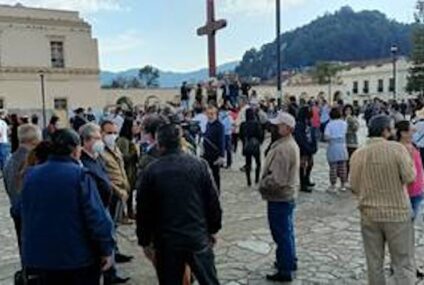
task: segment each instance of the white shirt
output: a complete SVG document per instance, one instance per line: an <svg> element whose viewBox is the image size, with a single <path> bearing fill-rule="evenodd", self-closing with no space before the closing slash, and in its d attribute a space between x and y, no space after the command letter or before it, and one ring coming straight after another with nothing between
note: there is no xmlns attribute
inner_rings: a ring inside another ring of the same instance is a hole
<svg viewBox="0 0 424 285"><path fill-rule="evenodd" d="M343 120L341 119L337 119L339 120L331 120L327 125L324 134L326 138L331 139L344 138L346 137L347 129L347 123Z"/></svg>
<svg viewBox="0 0 424 285"><path fill-rule="evenodd" d="M0 143L5 144L9 143L8 142L8 126L6 122L2 119L0 119Z"/></svg>
<svg viewBox="0 0 424 285"><path fill-rule="evenodd" d="M194 116L193 121L198 122L200 126L201 132L203 135L206 131L208 120L207 116L203 113L199 113Z"/></svg>

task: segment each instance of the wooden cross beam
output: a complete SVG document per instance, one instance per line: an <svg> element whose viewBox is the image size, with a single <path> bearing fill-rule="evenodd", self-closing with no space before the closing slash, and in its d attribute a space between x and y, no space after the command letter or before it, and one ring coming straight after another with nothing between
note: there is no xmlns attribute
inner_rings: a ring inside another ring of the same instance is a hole
<svg viewBox="0 0 424 285"><path fill-rule="evenodd" d="M215 20L215 13L214 0L207 0L207 20L206 25L202 27L197 30L197 35L202 36L207 35L208 39L208 47L209 69L209 77L216 77L217 72L216 59L216 32L226 27L228 22L225 20Z"/></svg>

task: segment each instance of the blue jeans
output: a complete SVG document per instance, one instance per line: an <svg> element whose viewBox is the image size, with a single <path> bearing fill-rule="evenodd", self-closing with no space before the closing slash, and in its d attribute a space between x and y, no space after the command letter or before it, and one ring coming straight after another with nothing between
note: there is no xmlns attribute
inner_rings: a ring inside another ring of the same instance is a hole
<svg viewBox="0 0 424 285"><path fill-rule="evenodd" d="M296 259L297 261L296 254L295 234L294 225L294 216L295 202L268 202L268 217L271 233L274 241L277 245L276 256L276 263L280 275L293 277L293 271L297 268Z"/></svg>
<svg viewBox="0 0 424 285"><path fill-rule="evenodd" d="M423 197L424 196L420 195L415 197L410 197L410 200L413 212L413 220L415 220L419 213L421 203L423 199Z"/></svg>
<svg viewBox="0 0 424 285"><path fill-rule="evenodd" d="M232 163L232 136L230 135L225 135L225 146L227 162L227 167L231 167Z"/></svg>
<svg viewBox="0 0 424 285"><path fill-rule="evenodd" d="M4 171L3 170L8 159L10 154L10 145L5 143L0 143L0 170Z"/></svg>

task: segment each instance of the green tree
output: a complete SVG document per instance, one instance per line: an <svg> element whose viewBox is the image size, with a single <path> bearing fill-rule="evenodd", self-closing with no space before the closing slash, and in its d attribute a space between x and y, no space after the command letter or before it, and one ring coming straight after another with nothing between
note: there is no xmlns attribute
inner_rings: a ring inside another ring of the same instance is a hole
<svg viewBox="0 0 424 285"><path fill-rule="evenodd" d="M337 76L337 75L343 68L340 64L328 62L318 62L315 67L313 71L313 76L318 83L322 85L332 83Z"/></svg>
<svg viewBox="0 0 424 285"><path fill-rule="evenodd" d="M160 78L159 70L150 65L146 65L146 66L139 70L139 78L144 85L145 86L149 88L154 87L159 87L159 76Z"/></svg>
<svg viewBox="0 0 424 285"><path fill-rule="evenodd" d="M134 77L128 79L128 84L129 88L133 88L137 89L142 87L142 85L140 81L137 77L134 76Z"/></svg>
<svg viewBox="0 0 424 285"><path fill-rule="evenodd" d="M328 84L329 96L328 100L331 102L332 100L332 84L336 82L339 72L343 70L343 66L341 64L329 62L318 62L313 70L312 74L314 79L318 82L318 84L324 85Z"/></svg>
<svg viewBox="0 0 424 285"><path fill-rule="evenodd" d="M417 10L415 14L416 23L413 29L413 33L412 37L413 47L411 55L411 59L413 64L409 71L408 81L406 89L410 93L419 93L420 95L424 95L424 1L417 1Z"/></svg>
<svg viewBox="0 0 424 285"><path fill-rule="evenodd" d="M114 78L112 82L110 87L113 89L125 89L127 85L126 79L124 77L120 76Z"/></svg>

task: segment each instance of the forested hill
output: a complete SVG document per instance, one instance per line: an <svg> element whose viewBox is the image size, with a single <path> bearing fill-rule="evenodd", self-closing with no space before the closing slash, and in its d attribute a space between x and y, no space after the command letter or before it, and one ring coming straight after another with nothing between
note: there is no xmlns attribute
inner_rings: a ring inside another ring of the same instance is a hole
<svg viewBox="0 0 424 285"><path fill-rule="evenodd" d="M302 27L282 34L283 58L283 69L291 69L314 65L318 61L350 61L386 58L390 56L390 48L393 43L397 44L402 55L409 55L411 48L411 24L403 24L389 19L379 11L367 11L355 12L349 7L344 7L333 14L327 14ZM241 76L253 76L268 79L275 76L277 68L276 56L276 41L263 45L260 50L252 49L246 52L236 71Z"/></svg>

